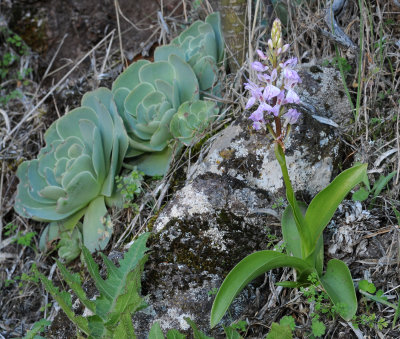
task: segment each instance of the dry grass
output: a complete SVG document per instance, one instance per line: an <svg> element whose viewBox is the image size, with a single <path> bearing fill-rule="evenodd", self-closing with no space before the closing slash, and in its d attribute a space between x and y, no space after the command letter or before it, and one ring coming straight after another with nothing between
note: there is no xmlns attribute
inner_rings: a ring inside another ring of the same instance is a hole
<svg viewBox="0 0 400 339"><path fill-rule="evenodd" d="M24 95L0 107L0 267L0 337L20 336L36 321L44 317L51 320L54 315L54 307L39 310L50 301L41 286L31 281L20 281L24 274L29 275L33 262L51 278L55 273L53 253L45 254L38 252L37 235L29 247L17 244L16 240L26 233L34 231L40 234L43 224L21 218L12 211L17 181L16 170L21 161L34 158L43 144L43 135L46 129L56 118L77 105L83 93L100 85L109 85L127 63L122 37L128 35L134 30L150 30L140 49L129 55L132 59L138 55L149 53L154 43L164 43L177 34L182 24L204 15L216 6L213 1L201 1L196 9L189 0L165 1L163 9L135 22L124 16L116 0L114 9L119 19L116 29L106 34L79 60L69 61L57 69L53 69L52 62L42 74L38 69L35 55L21 59L15 67L21 69L34 68L27 84L18 88ZM399 136L400 32L397 23L400 16L400 9L394 1L349 0L337 18L339 24L358 49L340 47L326 32L330 31L325 21L325 1L319 0L309 1L303 0L301 5L289 6L287 39L295 56L302 62L331 62L339 57L348 61L341 66L349 66L344 79L354 107L354 120L352 125L346 126L347 141L353 150L352 159L369 162L370 176L372 183L381 174L397 171L397 175L377 201L369 221L357 220L352 226L354 233L360 233L373 244L383 260L376 261L347 256L354 278L369 277L377 286L395 297L397 303L396 289L400 284L397 272L399 263L399 235L398 222L394 216L391 206L399 207L400 140ZM211 137L200 147L188 148L175 163L169 175L159 181L151 182L141 198L140 213L135 215L129 210L110 212L117 229L108 250L128 244L140 232L147 227L148 221L160 210L176 189L178 172L183 174L194 160L203 156L213 138L212 134L243 112L245 95L241 85L243 79L255 76L248 70L256 49L265 46L268 29L259 21L272 10L264 5L269 1L249 1L257 15L246 27L246 34L252 42L248 50L249 60L234 74L225 76L225 111L230 113L207 134ZM297 336L304 337L310 330L310 306L298 292L278 288L269 281L258 290L272 292L268 300L259 304L248 318L252 325L249 333L265 333L270 323L279 320L284 314L294 314L298 325ZM360 332L338 319L326 319L328 337L340 338L360 337ZM391 321L394 313L370 301L367 307L360 302L360 312L372 313ZM399 338L399 332L361 326L362 332L372 338ZM339 226L344 224L345 212L337 214L334 222ZM284 279L288 272L283 271L269 277L278 280ZM5 234L10 223L17 227L10 236ZM89 59L91 66L82 72L81 64ZM128 20L131 27L123 31L120 24ZM1 91L11 89L11 84L1 83ZM55 78L61 79L56 83L50 83ZM57 59L57 51L52 60Z"/></svg>

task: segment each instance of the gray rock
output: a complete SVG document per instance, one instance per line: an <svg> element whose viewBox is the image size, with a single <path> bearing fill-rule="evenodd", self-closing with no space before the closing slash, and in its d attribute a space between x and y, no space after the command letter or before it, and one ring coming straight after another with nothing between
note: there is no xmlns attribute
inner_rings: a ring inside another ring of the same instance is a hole
<svg viewBox="0 0 400 339"><path fill-rule="evenodd" d="M273 142L268 135L252 131L248 117L242 117L219 134L210 146L207 153L189 170L186 184L165 207L154 224L150 258L145 270L144 293L148 295L149 308L133 317L138 336L144 338L153 322L158 320L164 331L173 328L190 333L184 318L189 317L196 322L201 330L218 338L220 332L209 332L209 318L213 297L207 292L219 286L226 275L236 264L248 254L268 247L268 237L271 233L280 235L279 218L283 208L273 207L285 194L281 171L273 151ZM301 69L303 81L301 92L304 101L315 106L312 114L305 113L294 128L286 146L286 156L292 183L299 197L308 200L330 182L340 160L340 141L337 129L330 124L323 124L311 116L317 113L339 123L341 115L348 114L347 98L336 94L341 84L337 72L320 67L324 71L310 74L306 65ZM244 313L256 296L250 287L235 300L230 316L235 319Z"/></svg>

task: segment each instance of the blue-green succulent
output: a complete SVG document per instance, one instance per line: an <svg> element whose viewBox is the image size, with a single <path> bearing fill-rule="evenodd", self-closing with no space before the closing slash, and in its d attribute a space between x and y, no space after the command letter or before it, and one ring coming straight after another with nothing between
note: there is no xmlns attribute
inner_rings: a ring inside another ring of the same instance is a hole
<svg viewBox="0 0 400 339"><path fill-rule="evenodd" d="M164 175L174 151L170 143L174 140L170 130L170 122L181 104L188 101L195 101L199 99L199 85L196 77L191 67L177 55L170 55L167 61L151 62L144 60L138 61L130 66L117 78L112 87L115 100L129 136L129 146L128 157L135 157L133 161L137 168L148 175Z"/></svg>
<svg viewBox="0 0 400 339"><path fill-rule="evenodd" d="M211 122L215 120L218 115L219 110L214 102L198 100L192 103L188 102L183 103L179 108L177 112L173 117L170 124L170 129L173 136L175 138L185 145L189 146L200 137L209 126Z"/></svg>
<svg viewBox="0 0 400 339"><path fill-rule="evenodd" d="M105 203L112 201L115 191L114 178L119 172L128 147L128 138L111 92L103 87L84 95L80 107L69 112L53 123L44 135L46 145L39 153L36 159L24 162L18 167L17 175L20 181L15 202L15 210L22 216L36 220L50 222L42 236L41 242L42 246L57 238L65 238L59 252L62 257L68 260L79 254L79 241L82 240L86 247L93 251L105 247L111 235L112 226L106 217L107 211ZM82 225L78 221L84 216ZM82 232L78 232L79 227Z"/></svg>
<svg viewBox="0 0 400 339"><path fill-rule="evenodd" d="M171 54L175 54L187 62L193 69L198 79L201 90L207 92L218 93L219 89L218 83L219 77L219 72L218 68L223 64L224 54L224 41L221 28L221 22L219 13L213 13L207 17L204 22L199 20L195 22L185 30L168 45L158 47L155 51L154 61L166 61Z"/></svg>

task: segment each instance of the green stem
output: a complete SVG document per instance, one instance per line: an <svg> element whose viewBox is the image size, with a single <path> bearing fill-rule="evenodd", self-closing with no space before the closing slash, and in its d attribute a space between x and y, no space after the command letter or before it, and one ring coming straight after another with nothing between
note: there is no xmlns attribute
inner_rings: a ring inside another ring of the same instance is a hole
<svg viewBox="0 0 400 339"><path fill-rule="evenodd" d="M281 146L277 143L275 143L275 155L280 165L284 181L286 188L286 193L287 199L292 209L297 228L301 239L301 244L302 258L306 260L313 261L309 263L314 266L313 258L309 255L314 251L312 244L310 240L311 238L309 229L301 212L296 199L295 198L294 191L289 176L284 152Z"/></svg>
<svg viewBox="0 0 400 339"><path fill-rule="evenodd" d="M371 294L365 291L360 289L359 292L368 298L376 302L383 304L396 310L398 307L398 306L392 303L391 303L384 299Z"/></svg>

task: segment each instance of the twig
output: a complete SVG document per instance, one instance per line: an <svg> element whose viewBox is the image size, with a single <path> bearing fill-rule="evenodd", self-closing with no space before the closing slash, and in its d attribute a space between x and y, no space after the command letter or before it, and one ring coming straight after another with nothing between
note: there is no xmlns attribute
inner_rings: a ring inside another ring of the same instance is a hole
<svg viewBox="0 0 400 339"><path fill-rule="evenodd" d="M114 0L115 11L116 13L117 22L118 36L119 42L119 46L121 57L121 61L122 65L125 65L125 59L123 51L122 40L122 38L120 26L119 13L118 9L119 7L118 0Z"/></svg>
<svg viewBox="0 0 400 339"><path fill-rule="evenodd" d="M3 147L5 147L5 143L22 125L45 101L74 71L90 54L100 46L113 34L114 34L115 30L113 30L108 34L97 44L78 61L64 76L56 85L52 87L48 93L26 114L23 117L19 123L7 134L2 143Z"/></svg>

